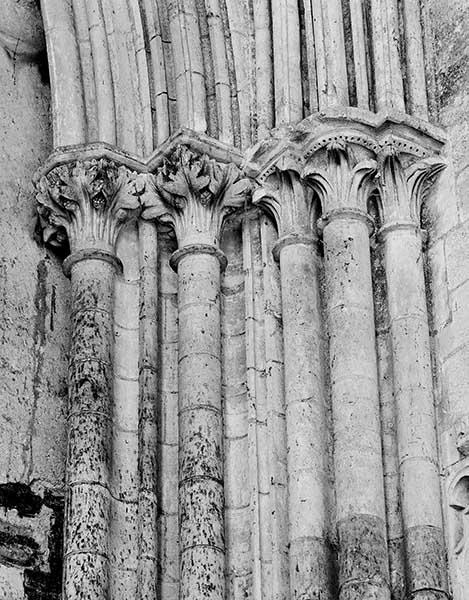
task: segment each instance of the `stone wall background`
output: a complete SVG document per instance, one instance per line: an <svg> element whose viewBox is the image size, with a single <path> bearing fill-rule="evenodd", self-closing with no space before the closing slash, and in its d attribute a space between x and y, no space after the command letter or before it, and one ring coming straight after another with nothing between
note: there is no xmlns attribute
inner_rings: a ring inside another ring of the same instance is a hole
<svg viewBox="0 0 469 600"><path fill-rule="evenodd" d="M435 96L439 102L439 123L447 130L449 167L440 180L439 187L428 202L427 225L429 232L428 258L433 315L432 329L435 351L435 369L440 440L442 481L447 525L448 553L455 600L463 600L462 582L464 578L464 556L455 554L454 550L462 532L459 511L449 506L454 500L453 484L469 469L468 459L458 450L457 445L468 431L469 392L469 185L469 4L464 0L445 2L430 0L424 3L434 30ZM465 575L466 587L469 578Z"/></svg>
<svg viewBox="0 0 469 600"><path fill-rule="evenodd" d="M2 3L0 15L0 202L2 210L0 220L0 543L0 598L7 600L55 598L60 590L60 568L65 439L66 385L66 356L68 349L68 307L63 303L69 296L59 262L34 239L35 207L31 178L34 171L45 159L52 149L50 110L50 91L43 47L42 26L34 1Z"/></svg>

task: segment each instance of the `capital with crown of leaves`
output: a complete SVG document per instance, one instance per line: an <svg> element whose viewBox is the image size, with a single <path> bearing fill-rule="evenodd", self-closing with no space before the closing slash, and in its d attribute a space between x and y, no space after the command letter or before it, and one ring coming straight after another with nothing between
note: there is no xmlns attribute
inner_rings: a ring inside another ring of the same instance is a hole
<svg viewBox="0 0 469 600"><path fill-rule="evenodd" d="M85 249L96 249L114 253L117 238L124 224L138 215L141 207L139 197L145 187L140 175L108 159L92 159L83 161L75 161L57 166L39 179L36 184L39 221L44 242L50 246L61 247L69 245L71 253Z"/></svg>
<svg viewBox="0 0 469 600"><path fill-rule="evenodd" d="M376 187L374 180L377 170L376 160L366 158L358 160L350 145L340 139L329 143L323 150L321 160L318 160L318 153L310 158L303 171L302 176L317 194L321 202L323 213L326 214L331 211L344 208L351 209L366 210L366 203L372 188Z"/></svg>
<svg viewBox="0 0 469 600"><path fill-rule="evenodd" d="M438 176L447 166L440 157L431 157L419 159L409 155L405 155L396 148L392 141L388 141L384 146L382 151L378 157L379 171L379 186L383 215L383 224L399 221L409 222L419 225L421 208Z"/></svg>
<svg viewBox="0 0 469 600"><path fill-rule="evenodd" d="M143 198L144 208L143 219L154 219L171 224L175 231L179 248L197 244L208 245L218 248L222 228L226 217L244 205L251 185L249 179L243 177L240 169L233 164L222 164L204 154L200 155L185 146L178 146L157 171L150 178L148 189Z"/></svg>
<svg viewBox="0 0 469 600"><path fill-rule="evenodd" d="M283 156L275 165L264 178L259 188L253 193L253 203L261 205L274 217L280 237L296 235L306 236L311 235L312 204L311 191L304 183L301 178L302 164L294 157Z"/></svg>

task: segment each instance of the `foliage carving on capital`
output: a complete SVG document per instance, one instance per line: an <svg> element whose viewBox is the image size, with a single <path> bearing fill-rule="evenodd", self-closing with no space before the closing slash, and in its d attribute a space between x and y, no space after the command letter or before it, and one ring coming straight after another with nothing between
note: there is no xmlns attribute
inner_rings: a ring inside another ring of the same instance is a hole
<svg viewBox="0 0 469 600"><path fill-rule="evenodd" d="M311 235L311 216L312 211L311 192L301 179L301 167L297 161L284 157L275 164L263 178L262 184L253 192L253 204L259 205L265 209L274 217L280 238L292 235Z"/></svg>
<svg viewBox="0 0 469 600"><path fill-rule="evenodd" d="M303 177L308 184L317 194L321 202L323 213L327 213L333 210L341 208L348 208L366 211L367 200L376 185L375 180L377 169L377 162L372 159L357 160L351 146L342 140L337 140L329 143L326 147L322 157L318 161L319 153L313 154L308 161L303 171Z"/></svg>
<svg viewBox="0 0 469 600"><path fill-rule="evenodd" d="M421 208L439 174L447 166L439 157L432 157L405 162L403 154L391 143L385 145L379 156L379 187L381 195L384 224L395 221L408 221L419 225Z"/></svg>
<svg viewBox="0 0 469 600"><path fill-rule="evenodd" d="M185 146L178 146L158 170L156 174L150 176L148 189L143 199L144 208L143 219L155 219L173 226L178 242L179 248L195 244L211 245L217 248L223 225L227 216L244 206L251 184L249 179L243 177L239 168L233 164L222 164L204 154L200 155Z"/></svg>
<svg viewBox="0 0 469 600"><path fill-rule="evenodd" d="M36 183L37 209L44 242L53 247L66 247L68 242L71 252L91 248L114 252L117 238L124 224L137 215L140 208L139 197L143 191L144 183L139 175L125 167L106 159L93 159L59 165L41 177Z"/></svg>

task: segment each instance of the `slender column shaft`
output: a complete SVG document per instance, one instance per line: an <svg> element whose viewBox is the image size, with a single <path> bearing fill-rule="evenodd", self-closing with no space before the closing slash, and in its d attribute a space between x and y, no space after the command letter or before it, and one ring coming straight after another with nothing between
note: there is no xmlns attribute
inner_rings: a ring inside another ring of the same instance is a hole
<svg viewBox="0 0 469 600"><path fill-rule="evenodd" d="M394 390L397 413L397 428L402 511L407 565L407 585L409 597L419 600L440 600L447 597L444 558L444 548L438 467L430 347L424 277L421 236L418 228L410 222L384 227L385 261L393 356Z"/></svg>
<svg viewBox="0 0 469 600"><path fill-rule="evenodd" d="M330 369L334 431L334 452L339 550L339 600L390 599L389 590L382 460L372 286L367 216L359 210L350 211L337 209L325 217L323 234L325 258L325 272L328 291L327 310L330 344Z"/></svg>
<svg viewBox="0 0 469 600"><path fill-rule="evenodd" d="M147 200L144 217L162 219L173 224L179 248L169 261L178 274L178 349L179 519L180 580L179 594L180 600L225 600L224 503L224 476L221 356L220 301L221 285L220 270L226 266L227 258L218 248L223 222L227 214L243 205L248 181L240 179L240 171L232 164L226 165L195 153L187 147L181 145L168 158L153 180L153 192Z"/></svg>
<svg viewBox="0 0 469 600"><path fill-rule="evenodd" d="M180 598L184 600L225 600L224 565L223 430L221 403L220 314L220 259L223 255L213 248L205 246L192 246L178 251L173 257L173 265L177 266L178 281L179 337L179 442L180 551L181 561Z"/></svg>
<svg viewBox="0 0 469 600"><path fill-rule="evenodd" d="M289 502L289 543L291 600L303 598L305 594L320 598L332 598L329 581L330 559L326 541L327 503L326 495L327 477L327 436L326 411L321 363L321 333L316 251L311 238L305 238L302 243L288 236L280 239L276 247L280 261L285 367L285 394L287 437L287 459Z"/></svg>
<svg viewBox="0 0 469 600"><path fill-rule="evenodd" d="M397 0L371 0L371 23L373 38L373 51L374 59L373 66L375 82L376 106L377 111L387 111L392 110L405 111L402 75L398 46L399 33L398 28L398 21Z"/></svg>
<svg viewBox="0 0 469 600"><path fill-rule="evenodd" d="M155 600L157 592L157 574L158 544L156 526L158 518L157 494L158 483L157 446L158 442L157 429L157 389L158 385L157 364L158 332L157 324L158 316L158 290L157 279L158 257L157 234L155 224L141 220L139 224L140 254L140 350L139 377L140 387L139 410L139 481L138 504L138 562L137 595L138 600Z"/></svg>
<svg viewBox="0 0 469 600"><path fill-rule="evenodd" d="M406 61L409 103L409 112L423 119L428 119L427 95L427 88L425 76L425 62L423 36L423 32L421 24L421 12L419 0L407 0L402 3L405 25L404 29L406 46Z"/></svg>
<svg viewBox="0 0 469 600"><path fill-rule="evenodd" d="M65 600L107 600L108 576L108 537L110 504L109 479L112 415L112 344L114 276L117 263L99 259L96 253L95 257L74 262L74 254L68 260L70 269L72 297L72 338L69 373L68 459L67 470L67 506L65 524Z"/></svg>

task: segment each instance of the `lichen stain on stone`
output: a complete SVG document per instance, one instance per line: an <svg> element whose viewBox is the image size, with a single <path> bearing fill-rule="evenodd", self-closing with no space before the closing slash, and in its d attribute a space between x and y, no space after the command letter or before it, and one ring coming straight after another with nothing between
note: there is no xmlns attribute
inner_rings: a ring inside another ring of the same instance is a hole
<svg viewBox="0 0 469 600"><path fill-rule="evenodd" d="M47 300L48 257L40 260L37 266L37 276L36 289L34 299L34 305L36 309L33 331L34 362L32 382L33 395L30 416L27 429L29 437L28 443L24 445L23 453L24 475L24 480L30 480L33 469L33 447L32 440L35 432L36 416L37 407L39 402L42 384L44 361L44 350L46 342L46 331L47 315L48 311Z"/></svg>

